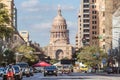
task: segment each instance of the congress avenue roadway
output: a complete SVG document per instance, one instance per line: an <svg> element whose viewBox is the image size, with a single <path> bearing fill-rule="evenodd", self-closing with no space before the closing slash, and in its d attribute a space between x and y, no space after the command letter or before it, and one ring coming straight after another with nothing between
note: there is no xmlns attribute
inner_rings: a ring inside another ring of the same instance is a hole
<svg viewBox="0 0 120 80"><path fill-rule="evenodd" d="M61 75L60 73L58 76L48 76L44 77L43 74L44 73L35 73L34 76L29 77L23 76L23 80L120 80L120 73L119 75L113 74L97 74L83 73L78 73L64 74ZM2 78L0 78L0 80L2 80Z"/></svg>

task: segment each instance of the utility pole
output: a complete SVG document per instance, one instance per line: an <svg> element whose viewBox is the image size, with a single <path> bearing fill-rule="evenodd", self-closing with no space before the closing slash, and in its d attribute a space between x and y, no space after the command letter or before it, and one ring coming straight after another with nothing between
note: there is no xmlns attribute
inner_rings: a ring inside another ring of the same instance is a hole
<svg viewBox="0 0 120 80"><path fill-rule="evenodd" d="M119 48L118 59L118 67L120 67L120 36L119 38Z"/></svg>

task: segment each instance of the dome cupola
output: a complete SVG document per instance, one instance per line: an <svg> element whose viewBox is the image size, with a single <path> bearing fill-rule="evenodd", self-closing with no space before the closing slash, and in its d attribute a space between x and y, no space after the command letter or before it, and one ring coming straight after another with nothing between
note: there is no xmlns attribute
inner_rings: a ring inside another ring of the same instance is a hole
<svg viewBox="0 0 120 80"><path fill-rule="evenodd" d="M58 13L56 17L54 18L53 22L52 26L53 24L53 27L55 27L67 25L66 22L66 21L63 17L61 13L61 10L59 6L58 8Z"/></svg>

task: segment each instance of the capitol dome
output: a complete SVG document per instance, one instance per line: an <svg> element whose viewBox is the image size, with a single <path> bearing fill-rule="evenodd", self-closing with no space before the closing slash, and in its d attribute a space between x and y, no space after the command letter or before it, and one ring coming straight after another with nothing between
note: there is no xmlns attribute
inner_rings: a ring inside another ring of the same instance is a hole
<svg viewBox="0 0 120 80"><path fill-rule="evenodd" d="M61 9L59 7L58 9L58 15L54 18L53 23L53 27L56 27L62 25L60 26L67 25L66 22L66 21L63 17L61 13Z"/></svg>

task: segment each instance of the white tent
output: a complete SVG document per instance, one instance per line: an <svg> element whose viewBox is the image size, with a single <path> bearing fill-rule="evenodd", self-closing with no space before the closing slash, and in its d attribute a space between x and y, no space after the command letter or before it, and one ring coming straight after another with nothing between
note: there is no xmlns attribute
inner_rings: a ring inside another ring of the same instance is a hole
<svg viewBox="0 0 120 80"><path fill-rule="evenodd" d="M56 66L61 66L61 63L59 62L52 65Z"/></svg>

